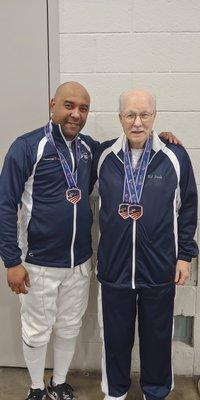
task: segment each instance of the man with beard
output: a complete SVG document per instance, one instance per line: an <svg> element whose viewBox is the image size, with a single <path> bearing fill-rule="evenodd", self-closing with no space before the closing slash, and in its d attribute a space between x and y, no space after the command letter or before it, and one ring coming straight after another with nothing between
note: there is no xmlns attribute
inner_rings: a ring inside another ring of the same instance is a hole
<svg viewBox="0 0 200 400"><path fill-rule="evenodd" d="M15 140L7 154L1 176L0 193L0 211L1 217L0 240L1 255L7 269L8 283L12 291L20 295L23 345L24 357L31 377L32 383L27 399L46 399L47 390L50 399L74 399L72 388L64 382L74 353L76 340L81 324L82 317L87 307L91 269L91 235L92 215L89 202L90 171L92 155L98 143L88 136L80 134L88 115L90 103L90 97L86 89L78 83L70 82L59 86L51 103L52 119L46 126L21 136ZM46 351L52 330L54 334L53 348L54 354L54 367L52 380L46 390L43 379ZM19 222L19 242L17 238L17 212L20 203Z"/></svg>

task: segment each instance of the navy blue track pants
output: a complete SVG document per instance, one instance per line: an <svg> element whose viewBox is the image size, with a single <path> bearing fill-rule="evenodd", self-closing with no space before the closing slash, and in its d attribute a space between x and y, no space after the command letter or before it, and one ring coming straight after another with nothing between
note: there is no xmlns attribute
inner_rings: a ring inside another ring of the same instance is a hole
<svg viewBox="0 0 200 400"><path fill-rule="evenodd" d="M107 390L107 395L115 397L119 397L125 395L130 387L130 382L131 354L134 342L135 320L138 311L138 321L140 352L141 372L140 380L141 386L144 396L147 400L163 400L168 394L172 388L173 384L172 368L171 363L173 319L173 315L175 288L175 284L170 284L157 287L136 289L118 289L101 285L102 297L103 331L105 354L105 364L103 374L106 378Z"/></svg>

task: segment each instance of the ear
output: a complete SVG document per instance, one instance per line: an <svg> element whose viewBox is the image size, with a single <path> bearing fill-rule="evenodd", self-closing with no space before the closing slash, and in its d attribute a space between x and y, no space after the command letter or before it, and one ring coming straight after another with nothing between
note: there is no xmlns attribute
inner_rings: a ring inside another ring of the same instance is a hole
<svg viewBox="0 0 200 400"><path fill-rule="evenodd" d="M118 114L120 122L122 123L122 117L121 113Z"/></svg>
<svg viewBox="0 0 200 400"><path fill-rule="evenodd" d="M55 104L55 98L52 98L50 101L50 111L52 112L54 108Z"/></svg>

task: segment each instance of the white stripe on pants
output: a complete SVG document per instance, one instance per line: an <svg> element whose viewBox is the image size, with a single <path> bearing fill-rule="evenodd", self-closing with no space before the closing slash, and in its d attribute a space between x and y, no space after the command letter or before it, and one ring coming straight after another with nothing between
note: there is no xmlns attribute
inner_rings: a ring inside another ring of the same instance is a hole
<svg viewBox="0 0 200 400"><path fill-rule="evenodd" d="M127 393L119 397L117 397L109 396L108 391L108 386L106 368L105 355L104 336L103 324L102 307L102 300L101 289L101 285L99 282L98 301L98 321L100 329L100 334L102 341L102 359L101 363L102 369L102 380L101 385L102 391L105 395L104 400L123 400L127 397Z"/></svg>

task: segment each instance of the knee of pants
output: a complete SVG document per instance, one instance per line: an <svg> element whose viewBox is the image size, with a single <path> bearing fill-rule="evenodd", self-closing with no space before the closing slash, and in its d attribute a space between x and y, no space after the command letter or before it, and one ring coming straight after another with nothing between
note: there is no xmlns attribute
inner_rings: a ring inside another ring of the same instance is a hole
<svg viewBox="0 0 200 400"><path fill-rule="evenodd" d="M22 327L22 338L26 345L27 345L34 348L42 346L49 343L47 342L49 342L52 330L52 328L46 328L45 330L41 329L38 327L34 330L33 328L29 329Z"/></svg>
<svg viewBox="0 0 200 400"><path fill-rule="evenodd" d="M63 327L56 325L54 326L53 331L55 335L61 338L68 339L73 338L78 336L82 323L80 320L79 323L75 325L65 326L61 326Z"/></svg>

